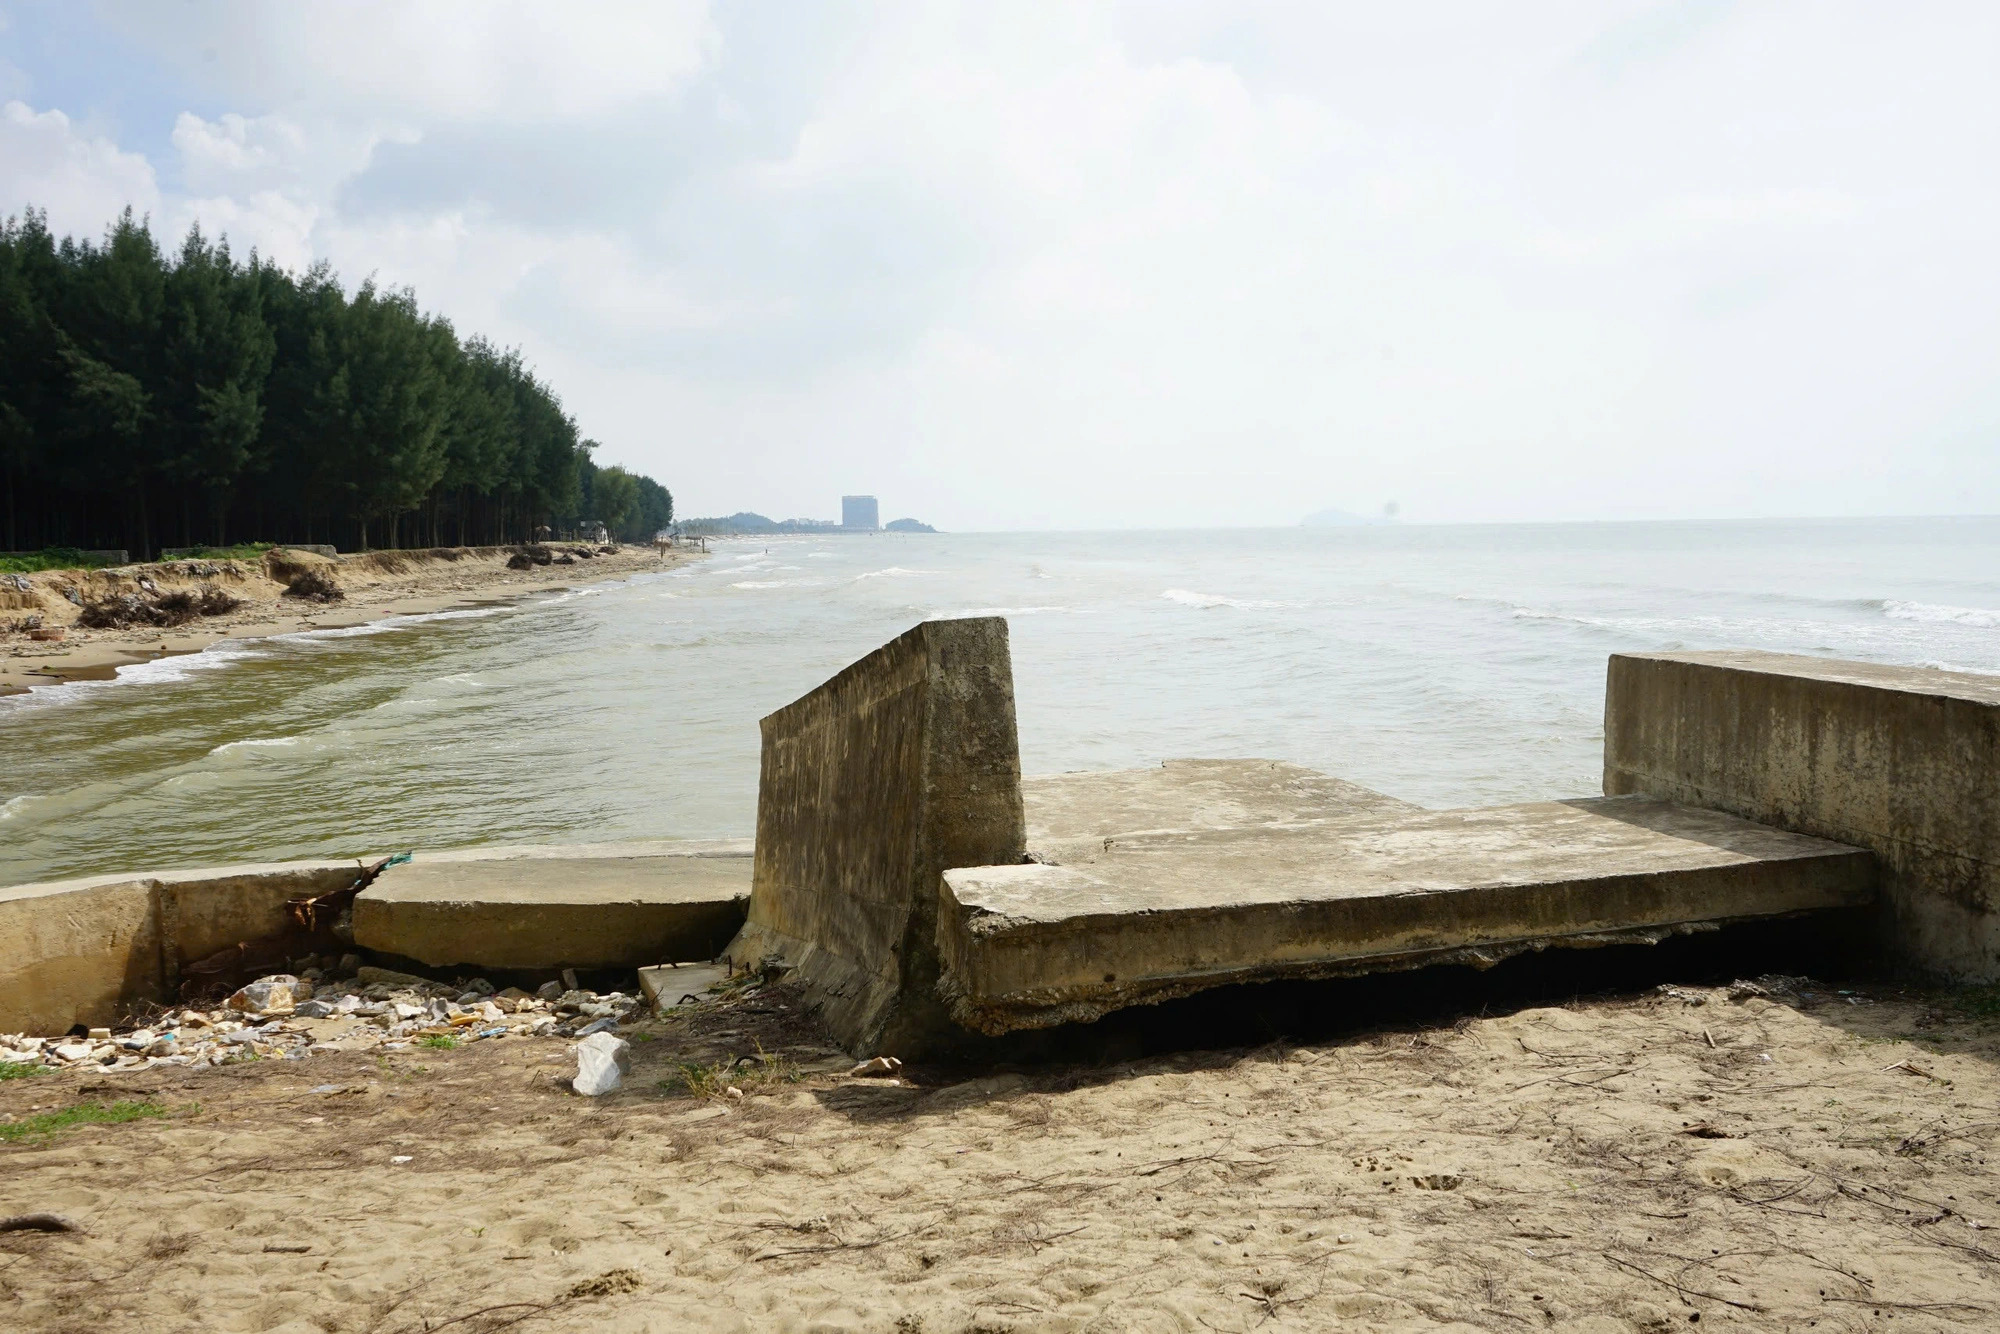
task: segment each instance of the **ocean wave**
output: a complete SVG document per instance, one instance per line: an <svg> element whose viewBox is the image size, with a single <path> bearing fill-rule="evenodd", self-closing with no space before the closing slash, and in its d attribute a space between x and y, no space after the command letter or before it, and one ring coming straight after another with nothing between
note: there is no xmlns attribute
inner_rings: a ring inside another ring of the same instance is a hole
<svg viewBox="0 0 2000 1334"><path fill-rule="evenodd" d="M1241 599L1201 593L1182 589L1168 589L1161 594L1161 598L1184 605L1200 609L1224 607L1239 609L1282 609L1301 605L1296 603L1264 599Z"/></svg>
<svg viewBox="0 0 2000 1334"><path fill-rule="evenodd" d="M13 819L25 810L31 803L46 799L36 794L23 794L0 804L0 821Z"/></svg>
<svg viewBox="0 0 2000 1334"><path fill-rule="evenodd" d="M1025 606L1021 607L993 607L925 612L925 619L948 619L1013 616L1052 613L1066 613L1076 609L1060 606Z"/></svg>
<svg viewBox="0 0 2000 1334"><path fill-rule="evenodd" d="M211 748L208 754L213 756L237 749L286 748L300 744L302 738L294 736L272 738L254 738L225 743Z"/></svg>
<svg viewBox="0 0 2000 1334"><path fill-rule="evenodd" d="M778 581L741 581L730 584L732 588L749 590L777 588L786 586L794 581L776 580Z"/></svg>
<svg viewBox="0 0 2000 1334"><path fill-rule="evenodd" d="M858 580L885 577L902 577L935 575L940 572L892 566L879 570L866 572L854 577Z"/></svg>
<svg viewBox="0 0 2000 1334"><path fill-rule="evenodd" d="M1878 603L1883 615L1895 619L1954 624L1985 628L2000 628L2000 611L1993 610L1895 600L1886 600Z"/></svg>

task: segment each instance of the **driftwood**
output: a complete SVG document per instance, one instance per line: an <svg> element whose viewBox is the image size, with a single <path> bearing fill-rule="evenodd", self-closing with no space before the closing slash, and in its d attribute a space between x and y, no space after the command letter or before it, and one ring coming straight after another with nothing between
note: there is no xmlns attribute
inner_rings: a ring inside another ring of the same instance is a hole
<svg viewBox="0 0 2000 1334"><path fill-rule="evenodd" d="M39 1212L4 1217L0 1217L0 1233L20 1231L59 1232L81 1233L85 1230L75 1221L59 1214Z"/></svg>
<svg viewBox="0 0 2000 1334"><path fill-rule="evenodd" d="M241 943L181 966L181 996L185 999L230 992L257 978L284 971L289 961L306 954L345 948L335 932L335 927L351 909L354 899L389 866L411 859L405 852L368 866L357 864L356 878L347 886L321 895L288 901L286 908L293 925L284 930Z"/></svg>

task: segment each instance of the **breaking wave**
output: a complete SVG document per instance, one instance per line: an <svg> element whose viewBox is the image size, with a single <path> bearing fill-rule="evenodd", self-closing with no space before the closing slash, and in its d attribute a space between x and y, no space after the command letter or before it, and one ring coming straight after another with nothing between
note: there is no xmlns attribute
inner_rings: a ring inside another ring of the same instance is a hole
<svg viewBox="0 0 2000 1334"><path fill-rule="evenodd" d="M1264 599L1240 599L1202 593L1181 589L1169 589L1160 594L1162 598L1182 605L1203 609L1226 607L1238 609L1280 609L1300 605L1295 603Z"/></svg>
<svg viewBox="0 0 2000 1334"><path fill-rule="evenodd" d="M2000 628L2000 611L1897 600L1885 600L1879 604L1882 614L1893 619L1955 624L1984 628Z"/></svg>

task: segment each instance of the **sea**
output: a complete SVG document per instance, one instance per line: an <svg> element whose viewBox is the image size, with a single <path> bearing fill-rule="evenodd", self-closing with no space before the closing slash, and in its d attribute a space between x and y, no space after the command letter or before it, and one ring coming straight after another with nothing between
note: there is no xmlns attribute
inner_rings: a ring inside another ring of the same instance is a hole
<svg viewBox="0 0 2000 1334"><path fill-rule="evenodd" d="M1005 616L1010 624L1023 764L1028 773L1149 766L1174 757L1269 757L1305 764L1433 808L1542 799L1599 791L1605 660L1618 651L1744 647L2000 674L2000 517L1457 526L1394 525L1230 531L781 536L719 541L695 563L524 600L218 646L121 670L116 678L0 698L0 885L101 873L492 844L751 835L760 755L757 720L910 626L933 617Z"/></svg>

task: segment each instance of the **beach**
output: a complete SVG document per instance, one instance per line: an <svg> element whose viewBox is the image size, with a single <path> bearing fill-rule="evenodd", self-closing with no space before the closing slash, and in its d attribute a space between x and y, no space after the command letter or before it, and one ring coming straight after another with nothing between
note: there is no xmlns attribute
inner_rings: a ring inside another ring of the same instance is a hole
<svg viewBox="0 0 2000 1334"><path fill-rule="evenodd" d="M574 543L557 543L550 548L573 563L511 570L507 562L515 547L452 548L356 553L325 563L344 594L340 601L324 603L286 597L287 585L273 578L270 561L179 560L90 570L61 570L0 578L0 695L113 677L120 668L204 650L217 643L320 630L348 629L390 616L418 616L572 588L584 582L666 569L701 554L685 547L662 555L652 547L625 546L606 552ZM82 608L64 593L73 589L85 603L130 594L197 592L216 587L243 604L231 611L172 628L87 629L76 625ZM31 618L63 632L60 641L40 642L18 624ZM293 558L297 564L321 563L307 553Z"/></svg>
<svg viewBox="0 0 2000 1334"><path fill-rule="evenodd" d="M634 1068L617 1094L577 1097L563 1043L508 1037L447 1049L247 1061L204 1072L60 1073L0 1083L0 1118L17 1124L79 1105L143 1105L134 1124L85 1125L1 1148L0 1214L56 1211L83 1232L0 1234L0 1305L22 1329L324 1331L998 1331L1513 1328L1632 1334L1698 1327L1990 1329L1996 1312L1994 1126L2000 1027L1958 997L1780 977L1719 986L1713 976L1560 1003L1511 1001L1504 984L1460 1016L1375 978L1340 993L1361 1021L1299 1040L990 1068L906 1067L896 1079L854 1077L784 985L626 1025Z"/></svg>

